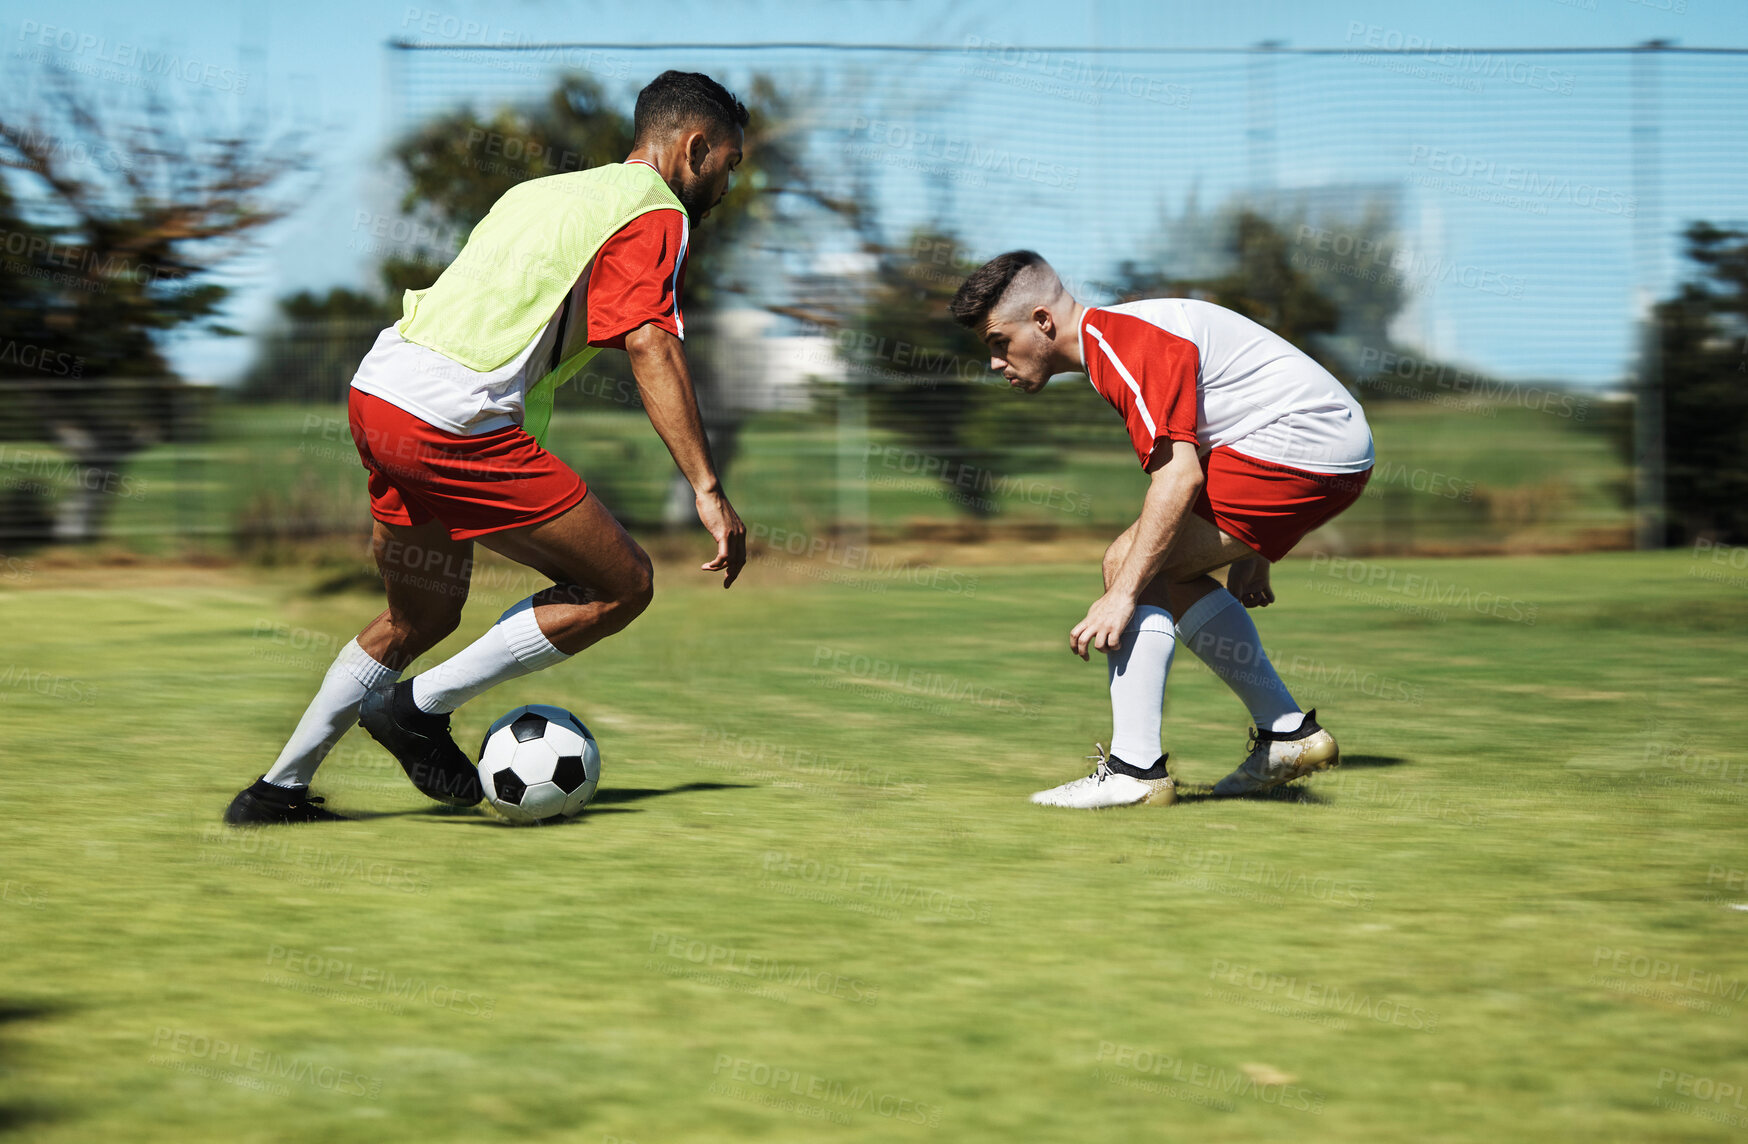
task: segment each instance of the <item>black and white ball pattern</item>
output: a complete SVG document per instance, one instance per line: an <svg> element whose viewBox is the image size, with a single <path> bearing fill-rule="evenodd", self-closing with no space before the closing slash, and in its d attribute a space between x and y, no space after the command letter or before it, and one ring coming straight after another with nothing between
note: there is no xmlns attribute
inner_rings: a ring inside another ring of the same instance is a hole
<svg viewBox="0 0 1748 1144"><path fill-rule="evenodd" d="M505 714L492 724L482 742L478 767L485 796L492 808L511 823L528 824L576 815L595 793L600 777L600 757L596 741L579 718L567 710L547 705L524 705Z"/></svg>

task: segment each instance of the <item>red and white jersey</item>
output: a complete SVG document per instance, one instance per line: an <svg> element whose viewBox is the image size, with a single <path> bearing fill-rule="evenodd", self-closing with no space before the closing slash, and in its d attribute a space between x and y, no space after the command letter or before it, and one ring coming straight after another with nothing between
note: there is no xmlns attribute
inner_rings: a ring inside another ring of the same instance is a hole
<svg viewBox="0 0 1748 1144"><path fill-rule="evenodd" d="M523 422L525 391L549 371L559 324L554 317L516 358L489 372L477 372L432 349L404 340L393 325L383 330L352 381L351 386L386 401L449 433L478 435ZM684 323L679 300L684 284L689 225L683 212L661 209L638 216L608 239L565 300L568 313L561 359L580 351L584 344L624 350L624 336L645 324L654 324L684 340Z"/></svg>
<svg viewBox="0 0 1748 1144"><path fill-rule="evenodd" d="M1302 351L1261 325L1216 304L1190 299L1168 297L1086 309L1080 325L1080 347L1090 382L1124 418L1142 466L1147 466L1158 440L1194 442L1201 454L1222 445L1258 460L1312 472L1345 473L1369 470L1374 460L1372 437L1361 407L1341 383Z"/></svg>

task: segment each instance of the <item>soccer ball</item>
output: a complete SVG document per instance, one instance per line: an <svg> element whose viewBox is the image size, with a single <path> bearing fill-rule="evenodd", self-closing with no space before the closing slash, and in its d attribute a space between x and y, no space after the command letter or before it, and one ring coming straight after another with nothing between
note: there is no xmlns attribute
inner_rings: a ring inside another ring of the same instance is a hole
<svg viewBox="0 0 1748 1144"><path fill-rule="evenodd" d="M597 744L585 725L573 713L553 706L527 705L510 710L491 725L482 742L477 769L487 802L503 819L516 824L529 824L572 817L586 805L596 791L600 776L600 757Z"/></svg>

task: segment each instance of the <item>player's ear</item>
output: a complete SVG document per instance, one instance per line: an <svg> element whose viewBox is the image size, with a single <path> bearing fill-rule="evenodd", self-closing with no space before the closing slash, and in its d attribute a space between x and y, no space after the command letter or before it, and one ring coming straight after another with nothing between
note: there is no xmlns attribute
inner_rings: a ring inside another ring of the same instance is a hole
<svg viewBox="0 0 1748 1144"><path fill-rule="evenodd" d="M699 130L695 130L686 134L684 141L685 152L689 164L694 171L701 171L711 149L706 132Z"/></svg>
<svg viewBox="0 0 1748 1144"><path fill-rule="evenodd" d="M1047 339L1054 340L1056 333L1056 325L1054 317L1050 310L1043 306L1038 306L1033 310L1032 318L1036 326Z"/></svg>

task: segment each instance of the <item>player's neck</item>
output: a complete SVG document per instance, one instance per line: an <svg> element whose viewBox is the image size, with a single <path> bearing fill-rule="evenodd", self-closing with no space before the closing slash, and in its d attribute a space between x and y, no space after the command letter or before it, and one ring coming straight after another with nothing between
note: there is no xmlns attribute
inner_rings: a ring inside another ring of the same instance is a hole
<svg viewBox="0 0 1748 1144"><path fill-rule="evenodd" d="M645 144L633 149L625 158L626 163L645 163L654 168L664 181L678 194L680 183L679 177L681 154L677 149L664 147L658 144Z"/></svg>
<svg viewBox="0 0 1748 1144"><path fill-rule="evenodd" d="M1066 319L1056 336L1053 373L1086 372L1080 336L1080 326L1087 308L1084 304L1071 298L1071 305Z"/></svg>

